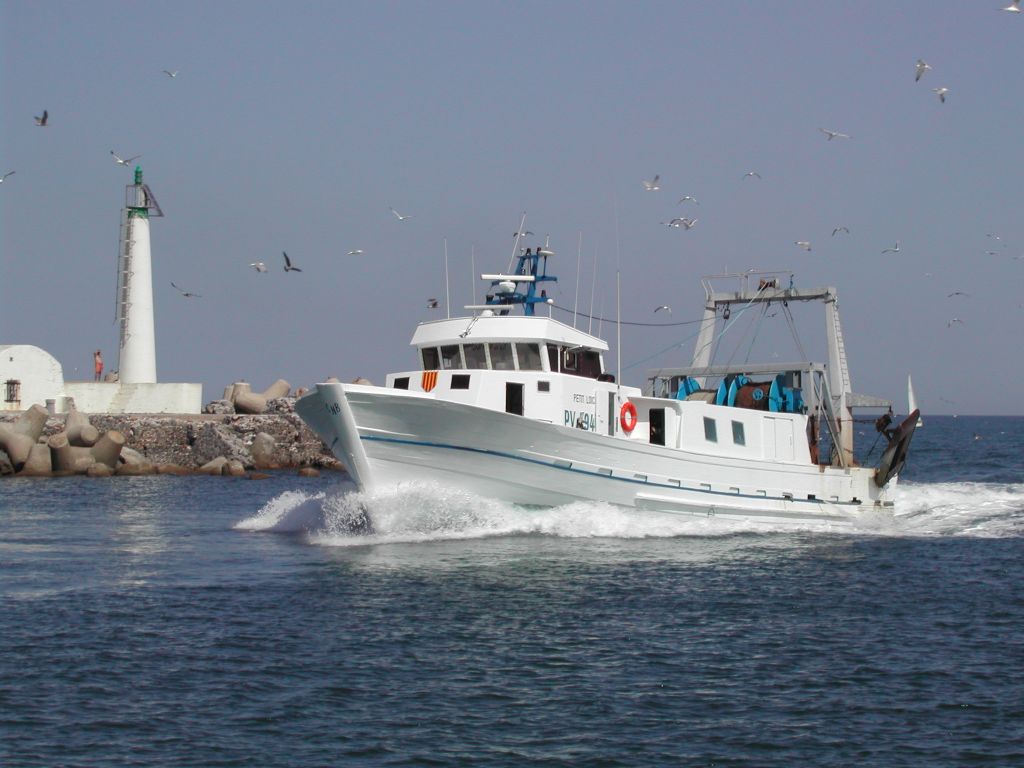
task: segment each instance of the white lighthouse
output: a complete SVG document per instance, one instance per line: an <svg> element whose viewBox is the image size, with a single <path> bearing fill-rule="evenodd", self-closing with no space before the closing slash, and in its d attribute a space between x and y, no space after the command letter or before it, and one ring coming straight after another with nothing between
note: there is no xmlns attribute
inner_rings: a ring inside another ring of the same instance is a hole
<svg viewBox="0 0 1024 768"><path fill-rule="evenodd" d="M144 184L141 166L135 168L134 184L126 186L126 204L122 212L118 271L116 313L120 333L118 373L121 384L153 384L157 382L156 365L155 330L149 219L164 216L148 185Z"/></svg>

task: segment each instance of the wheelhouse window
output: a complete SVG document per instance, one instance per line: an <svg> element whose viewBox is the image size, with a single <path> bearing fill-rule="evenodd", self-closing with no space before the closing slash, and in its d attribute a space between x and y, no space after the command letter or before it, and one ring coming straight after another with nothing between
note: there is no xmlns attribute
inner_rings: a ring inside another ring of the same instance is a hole
<svg viewBox="0 0 1024 768"><path fill-rule="evenodd" d="M515 346L518 362L519 370L542 370L541 356L539 344L523 343L517 343Z"/></svg>
<svg viewBox="0 0 1024 768"><path fill-rule="evenodd" d="M515 363L511 343L494 343L489 345L489 349L491 366L494 370L515 370Z"/></svg>
<svg viewBox="0 0 1024 768"><path fill-rule="evenodd" d="M421 349L423 370L438 370L440 367L440 360L437 348L433 347L425 347Z"/></svg>
<svg viewBox="0 0 1024 768"><path fill-rule="evenodd" d="M717 432L716 423L713 418L703 417L704 432L706 440L710 442L717 442Z"/></svg>
<svg viewBox="0 0 1024 768"><path fill-rule="evenodd" d="M744 426L742 422L731 421L733 441L735 445L745 446L745 437Z"/></svg>
<svg viewBox="0 0 1024 768"><path fill-rule="evenodd" d="M549 344L548 348L549 362L551 370L596 379L602 375L601 366L601 357L599 351L577 347L557 347Z"/></svg>
<svg viewBox="0 0 1024 768"><path fill-rule="evenodd" d="M465 367L468 369L487 369L487 364L485 344L464 344L463 349L465 360Z"/></svg>
<svg viewBox="0 0 1024 768"><path fill-rule="evenodd" d="M441 368L446 370L451 369L459 369L463 368L459 345L449 345L440 347L441 361Z"/></svg>

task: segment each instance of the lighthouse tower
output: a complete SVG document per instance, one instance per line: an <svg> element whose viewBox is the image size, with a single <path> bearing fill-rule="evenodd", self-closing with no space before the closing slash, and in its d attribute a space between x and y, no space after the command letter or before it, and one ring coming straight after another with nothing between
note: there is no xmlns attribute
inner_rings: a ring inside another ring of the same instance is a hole
<svg viewBox="0 0 1024 768"><path fill-rule="evenodd" d="M120 332L118 374L122 384L148 384L157 382L156 367L155 332L149 221L151 217L162 217L163 213L148 186L143 183L142 168L137 166L134 172L134 183L126 186L126 205L122 212L120 243L118 262L118 281L116 305L116 317Z"/></svg>

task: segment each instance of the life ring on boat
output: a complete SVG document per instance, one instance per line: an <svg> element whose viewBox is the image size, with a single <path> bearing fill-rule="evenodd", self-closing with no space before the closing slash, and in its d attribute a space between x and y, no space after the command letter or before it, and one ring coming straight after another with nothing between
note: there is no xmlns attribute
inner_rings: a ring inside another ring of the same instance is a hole
<svg viewBox="0 0 1024 768"><path fill-rule="evenodd" d="M624 432L628 435L635 429L638 421L637 411L635 405L629 401L625 401L620 410L620 424Z"/></svg>

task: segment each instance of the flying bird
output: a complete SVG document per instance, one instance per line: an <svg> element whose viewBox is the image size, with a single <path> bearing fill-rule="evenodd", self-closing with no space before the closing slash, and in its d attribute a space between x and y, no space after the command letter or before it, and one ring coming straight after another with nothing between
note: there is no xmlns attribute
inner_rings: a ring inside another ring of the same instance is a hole
<svg viewBox="0 0 1024 768"><path fill-rule="evenodd" d="M172 79L177 77L178 72L177 70L173 71L172 71L165 69L161 71Z"/></svg>
<svg viewBox="0 0 1024 768"><path fill-rule="evenodd" d="M954 317L947 322L947 328L952 327L955 323L964 324L962 320L957 317Z"/></svg>
<svg viewBox="0 0 1024 768"><path fill-rule="evenodd" d="M946 99L949 89L945 87L931 89L939 96L940 102L945 103Z"/></svg>
<svg viewBox="0 0 1024 768"><path fill-rule="evenodd" d="M650 181L644 180L642 183L646 191L656 191L660 190L660 175L656 174L654 178Z"/></svg>
<svg viewBox="0 0 1024 768"><path fill-rule="evenodd" d="M698 220L695 218L692 219L688 218L682 218L681 222L685 230L689 230L694 227Z"/></svg>
<svg viewBox="0 0 1024 768"><path fill-rule="evenodd" d="M531 236L536 235L532 231L526 230L527 231L513 233L513 238Z"/></svg>
<svg viewBox="0 0 1024 768"><path fill-rule="evenodd" d="M842 232L849 234L849 229L844 226L839 226L834 228L832 232L833 238L837 233Z"/></svg>
<svg viewBox="0 0 1024 768"><path fill-rule="evenodd" d="M827 140L831 141L832 139L837 138L852 138L848 135L843 133L822 128L818 129L827 136Z"/></svg>
<svg viewBox="0 0 1024 768"><path fill-rule="evenodd" d="M133 161L142 156L138 155L123 159L116 154L112 149L110 152L117 164L125 166L129 165Z"/></svg>
<svg viewBox="0 0 1024 768"><path fill-rule="evenodd" d="M283 256L285 264L283 268L285 272L296 271L302 272L300 268L293 266L291 261L286 252L282 251Z"/></svg>
<svg viewBox="0 0 1024 768"><path fill-rule="evenodd" d="M894 247L885 249L881 252L884 254L889 252L896 253L900 251L900 244L897 240Z"/></svg>
<svg viewBox="0 0 1024 768"><path fill-rule="evenodd" d="M360 255L364 253L365 252L361 249L355 249L348 251L347 255L351 256L354 255Z"/></svg>
<svg viewBox="0 0 1024 768"><path fill-rule="evenodd" d="M654 309L654 314L661 310L666 310L670 316L672 313L671 307L667 305L660 305Z"/></svg>
<svg viewBox="0 0 1024 768"><path fill-rule="evenodd" d="M258 272L262 273L266 273L268 270L266 264L261 261L257 261L259 262L250 263L249 266Z"/></svg>
<svg viewBox="0 0 1024 768"><path fill-rule="evenodd" d="M42 116L38 116L34 117L35 122L37 126L42 127L46 127L48 120L48 111L44 109Z"/></svg>
<svg viewBox="0 0 1024 768"><path fill-rule="evenodd" d="M743 178L754 177L760 179L762 178L760 174L758 172L754 171L748 171L748 172L744 174Z"/></svg>
<svg viewBox="0 0 1024 768"><path fill-rule="evenodd" d="M995 234L990 233L986 233L986 237L995 239L996 240L1001 240L1001 237Z"/></svg>
<svg viewBox="0 0 1024 768"><path fill-rule="evenodd" d="M399 221L403 221L412 217L409 215L403 215L401 214L393 208L390 208L390 211L396 216Z"/></svg>
<svg viewBox="0 0 1024 768"><path fill-rule="evenodd" d="M951 293L946 297L962 296L969 297L969 294L966 293L961 291L956 291Z"/></svg>
<svg viewBox="0 0 1024 768"><path fill-rule="evenodd" d="M922 59L918 59L917 61L915 73L915 82L919 81L926 71L933 68Z"/></svg>
<svg viewBox="0 0 1024 768"><path fill-rule="evenodd" d="M0 176L0 183L1 183L8 177L16 173L16 171L10 171Z"/></svg>
<svg viewBox="0 0 1024 768"><path fill-rule="evenodd" d="M186 291L175 284L176 283L171 282L172 287L173 287L181 293L183 297L187 298L191 298L193 297L197 298L201 298L201 295L194 293Z"/></svg>
<svg viewBox="0 0 1024 768"><path fill-rule="evenodd" d="M682 202L691 201L698 205L700 205L698 200L694 196L686 195L678 201L677 205L684 203Z"/></svg>
<svg viewBox="0 0 1024 768"><path fill-rule="evenodd" d="M807 251L811 251L811 245L810 241L795 241L795 244Z"/></svg>
<svg viewBox="0 0 1024 768"><path fill-rule="evenodd" d="M1020 0L1012 0L1011 4L1001 10L1010 12L1019 13L1021 12L1021 8L1019 6Z"/></svg>
<svg viewBox="0 0 1024 768"><path fill-rule="evenodd" d="M434 309L438 308L439 304L439 300L435 298L431 298L427 300L427 309Z"/></svg>
<svg viewBox="0 0 1024 768"><path fill-rule="evenodd" d="M683 218L673 218L666 222L660 222L664 225L675 228L678 228L682 226Z"/></svg>

